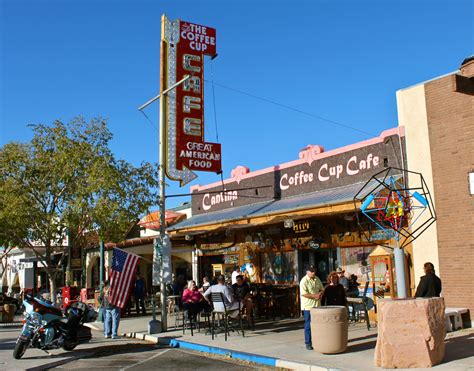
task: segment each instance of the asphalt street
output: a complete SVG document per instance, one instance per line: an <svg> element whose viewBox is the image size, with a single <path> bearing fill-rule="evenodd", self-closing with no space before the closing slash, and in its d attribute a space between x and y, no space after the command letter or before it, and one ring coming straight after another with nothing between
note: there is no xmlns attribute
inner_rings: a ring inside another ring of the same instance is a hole
<svg viewBox="0 0 474 371"><path fill-rule="evenodd" d="M50 351L51 355L36 349L29 348L21 360L15 360L12 355L13 349L20 329L12 329L0 328L0 370L24 370L79 369L116 370L129 370L174 369L178 370L189 369L218 369L239 370L266 369L261 366L191 351L164 347L143 341L124 338L116 340L102 338L99 333L94 332L95 337L89 344L81 344L73 352L67 352L60 349Z"/></svg>

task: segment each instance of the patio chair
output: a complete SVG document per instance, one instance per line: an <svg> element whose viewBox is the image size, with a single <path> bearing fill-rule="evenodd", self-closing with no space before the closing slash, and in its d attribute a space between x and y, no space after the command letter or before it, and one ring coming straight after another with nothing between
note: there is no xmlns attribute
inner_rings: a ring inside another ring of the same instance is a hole
<svg viewBox="0 0 474 371"><path fill-rule="evenodd" d="M172 296L174 297L168 297L168 314L173 317L174 322L174 326L175 328L179 328L180 327L180 323L183 323L183 327L184 325L184 320L183 313L181 310L181 298L177 296Z"/></svg>
<svg viewBox="0 0 474 371"><path fill-rule="evenodd" d="M201 321L204 319L205 324L207 325L210 332L210 322L211 312L208 308L204 308L193 316L191 316L189 310L187 309L185 303L182 306L182 315L181 315L183 323L183 334L185 334L187 328L190 330L192 336L194 336L194 332L195 328L199 333L201 329Z"/></svg>
<svg viewBox="0 0 474 371"><path fill-rule="evenodd" d="M370 330L370 322L368 314L368 306L369 298L367 297L367 293L369 284L369 280L365 284L363 293L361 297L355 298L348 298L349 304L352 310L352 319L357 322L360 318L360 312L364 312L364 316L367 325L367 329Z"/></svg>
<svg viewBox="0 0 474 371"><path fill-rule="evenodd" d="M227 309L223 294L220 292L215 293L211 293L211 297L214 308L212 312L211 318L211 331L212 339L214 339L215 332L217 328L223 328L225 336L225 340L226 342L230 331L239 330L239 329L244 337L244 332L242 324L242 320L240 304L238 309L232 310ZM231 320L237 318L238 318L239 324L239 328L234 328L235 326L231 325ZM223 307L223 310L216 310L215 303L222 303ZM216 319L217 323L218 327L216 325ZM234 318L234 314L236 315Z"/></svg>

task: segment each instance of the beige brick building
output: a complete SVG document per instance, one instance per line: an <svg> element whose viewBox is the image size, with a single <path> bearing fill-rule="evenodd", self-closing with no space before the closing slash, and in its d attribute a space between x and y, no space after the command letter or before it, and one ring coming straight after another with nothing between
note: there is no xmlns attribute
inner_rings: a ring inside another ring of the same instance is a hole
<svg viewBox="0 0 474 371"><path fill-rule="evenodd" d="M473 321L474 305L474 198L469 182L470 174L474 172L474 56L464 60L459 71L398 91L397 98L399 125L405 127L407 169L422 173L432 193L438 219L436 223L417 239L413 242L413 258L415 286L423 274L423 264L428 261L433 263L442 281L443 287L442 295L445 299L447 307L466 308L470 309L470 320Z"/></svg>

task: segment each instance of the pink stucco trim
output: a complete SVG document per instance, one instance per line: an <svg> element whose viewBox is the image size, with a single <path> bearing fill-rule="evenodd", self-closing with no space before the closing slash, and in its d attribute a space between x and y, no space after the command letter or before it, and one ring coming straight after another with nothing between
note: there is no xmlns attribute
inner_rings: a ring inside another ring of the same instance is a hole
<svg viewBox="0 0 474 371"><path fill-rule="evenodd" d="M230 183L235 182L240 183L241 180L250 178L278 170L280 170L306 163L310 164L314 161L333 156L346 152L383 142L385 138L394 135L405 136L405 130L403 126L400 127L389 129L382 132L379 136L360 142L325 152L323 148L320 146L309 145L300 152L300 159L274 166L251 172L246 166L238 166L231 171L231 178L226 179L222 182L217 182L202 186L196 185L190 187L190 192L201 191ZM308 156L303 152L313 150L312 155ZM320 152L316 153L315 148Z"/></svg>

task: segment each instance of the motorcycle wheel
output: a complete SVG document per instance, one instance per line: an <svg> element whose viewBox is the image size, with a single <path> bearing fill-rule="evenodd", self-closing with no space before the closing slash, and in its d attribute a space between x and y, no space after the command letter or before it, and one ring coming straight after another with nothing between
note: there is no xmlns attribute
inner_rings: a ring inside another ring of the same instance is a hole
<svg viewBox="0 0 474 371"><path fill-rule="evenodd" d="M22 340L18 340L15 346L13 353L13 357L16 359L20 359L24 354L27 348L29 342L27 341Z"/></svg>
<svg viewBox="0 0 474 371"><path fill-rule="evenodd" d="M77 345L78 344L65 344L63 347L64 350L66 351L70 351L74 350Z"/></svg>

